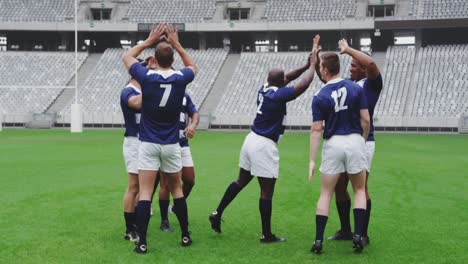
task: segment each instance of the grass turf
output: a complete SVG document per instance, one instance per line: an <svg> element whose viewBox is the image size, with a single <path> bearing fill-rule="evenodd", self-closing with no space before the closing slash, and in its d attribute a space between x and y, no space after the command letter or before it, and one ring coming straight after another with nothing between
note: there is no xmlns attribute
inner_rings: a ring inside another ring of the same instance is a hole
<svg viewBox="0 0 468 264"><path fill-rule="evenodd" d="M122 202L126 181L121 151L123 131L87 131L81 134L71 134L67 131L5 130L0 133L0 199L2 206L0 213L0 263L146 263L150 262L179 263L317 263L325 261L336 263L467 263L468 197L468 137L457 135L378 135L372 173L369 184L373 205L369 234L372 244L360 255L352 254L351 242L324 242L324 254L317 256L309 252L315 233L315 206L319 191L319 176L315 178L311 186L307 181L308 155L308 134L286 134L280 145L280 175L274 196L272 224L274 233L287 237L287 243L264 245L259 243L261 228L258 206L259 188L254 179L239 195L223 214L222 235L215 234L211 229L207 217L216 207L228 184L237 178L239 149L247 132L199 132L191 144L196 168L196 184L188 202L190 223L194 244L187 249L178 245L180 236L175 215L170 215L170 220L175 229L172 233L159 232L158 205L153 206L157 215L151 219L148 236L149 254L142 256L132 253L133 245L123 239L124 229ZM333 201L325 235L332 235L339 227L339 221Z"/></svg>

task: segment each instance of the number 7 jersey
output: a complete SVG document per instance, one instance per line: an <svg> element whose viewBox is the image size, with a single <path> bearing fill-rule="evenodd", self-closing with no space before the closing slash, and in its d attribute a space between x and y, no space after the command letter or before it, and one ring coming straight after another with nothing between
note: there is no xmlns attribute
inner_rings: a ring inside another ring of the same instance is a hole
<svg viewBox="0 0 468 264"><path fill-rule="evenodd" d="M320 121L325 121L325 126L323 136L324 140L330 138L334 135L346 135L355 133L360 134L363 132L360 121L360 110L364 109L368 109L368 106L366 98L362 88L352 81L339 78L330 81L316 93L312 100L312 110L313 122Z"/></svg>
<svg viewBox="0 0 468 264"><path fill-rule="evenodd" d="M140 130L140 141L160 144L165 145L179 143L179 135L180 125L179 121L182 108L182 102L185 95L186 86L194 79L194 72L189 68L184 68L179 71L169 70L165 71L157 70L150 70L138 63L135 63L131 66L129 71L132 77L136 79L142 88L142 104Z"/></svg>

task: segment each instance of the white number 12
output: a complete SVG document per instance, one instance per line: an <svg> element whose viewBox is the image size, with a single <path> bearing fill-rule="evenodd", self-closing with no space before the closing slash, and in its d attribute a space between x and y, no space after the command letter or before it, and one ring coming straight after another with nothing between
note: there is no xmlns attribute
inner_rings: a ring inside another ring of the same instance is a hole
<svg viewBox="0 0 468 264"><path fill-rule="evenodd" d="M347 95L347 91L345 87L343 87L335 91L333 91L331 95L335 102L335 112L339 112L339 111L348 109L348 105L344 105ZM340 99L339 101L338 103L338 99Z"/></svg>
<svg viewBox="0 0 468 264"><path fill-rule="evenodd" d="M161 84L160 87L161 88L165 89L163 96L160 102L159 107L165 107L167 103L172 87L172 85L170 84Z"/></svg>

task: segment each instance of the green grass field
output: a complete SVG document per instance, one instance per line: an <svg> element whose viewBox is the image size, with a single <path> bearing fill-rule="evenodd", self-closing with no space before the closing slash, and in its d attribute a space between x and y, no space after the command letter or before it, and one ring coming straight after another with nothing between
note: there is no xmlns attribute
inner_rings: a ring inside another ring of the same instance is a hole
<svg viewBox="0 0 468 264"><path fill-rule="evenodd" d="M196 166L196 184L188 201L190 225L194 242L190 248L182 248L179 244L179 232L176 218L172 213L169 218L176 230L171 233L159 232L159 216L152 217L148 233L149 253L143 256L132 253L133 245L123 239L124 230L122 200L127 180L121 153L123 131L87 131L81 134L71 134L67 131L3 130L0 134L0 165L2 169L0 180L0 263L322 263L468 263L468 136L452 135L378 135L374 163L369 185L373 202L372 216L369 231L372 244L360 255L352 253L351 242L324 242L324 254L317 256L309 252L315 233L315 207L319 192L319 176L310 185L307 180L308 156L308 134L287 133L280 145L280 176L274 198L272 226L275 233L289 239L286 243L263 245L258 242L261 230L258 208L259 187L256 181L251 182L224 213L223 234L218 236L211 230L208 220L209 213L215 209L228 184L237 178L239 150L247 132L199 132L191 144ZM333 201L325 236L329 236L339 229L339 221Z"/></svg>

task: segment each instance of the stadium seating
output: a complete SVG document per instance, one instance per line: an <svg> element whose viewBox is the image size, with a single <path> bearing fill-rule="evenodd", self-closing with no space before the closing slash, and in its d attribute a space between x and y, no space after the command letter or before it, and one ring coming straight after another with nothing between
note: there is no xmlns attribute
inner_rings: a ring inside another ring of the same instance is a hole
<svg viewBox="0 0 468 264"><path fill-rule="evenodd" d="M121 111L119 101L120 90L125 87L130 78L122 62L121 58L124 51L124 49L107 49L98 62L93 72L98 74L91 74L87 79L84 86L81 90L79 100L83 107L84 113L114 113L120 116ZM187 91L191 96L196 106L199 107L205 98L215 79L227 55L227 51L220 49L209 49L205 51L188 49L188 52L194 59L198 65L203 65L199 70L198 74L195 79L188 87ZM181 68L183 64L177 55L174 67L177 69ZM151 50L147 50L139 57L144 58L151 55ZM70 105L62 111L62 115L70 112Z"/></svg>
<svg viewBox="0 0 468 264"><path fill-rule="evenodd" d="M56 22L64 21L65 18L69 17L74 18L74 0L58 0L48 1L40 0L42 1L34 0L0 0L0 21L7 21L12 22L19 21L42 22Z"/></svg>
<svg viewBox="0 0 468 264"><path fill-rule="evenodd" d="M356 11L356 1L352 0L320 0L316 1L300 0L289 0L279 1L269 0L266 5L265 15L269 21L300 21L323 20L340 20L346 17L354 16Z"/></svg>
<svg viewBox="0 0 468 264"><path fill-rule="evenodd" d="M153 23L156 21L177 22L179 23L202 22L204 18L212 18L215 11L215 0L179 0L175 1L171 0L161 0L157 1L151 0L132 0L130 3L130 7L128 12L128 16L131 22L142 23Z"/></svg>
<svg viewBox="0 0 468 264"><path fill-rule="evenodd" d="M416 14L418 19L435 19L458 18L468 18L468 2L464 0L413 0L413 13Z"/></svg>
<svg viewBox="0 0 468 264"><path fill-rule="evenodd" d="M438 46L429 46L418 51L418 64L419 66L415 72L415 78L412 87L416 92L412 102L407 103L411 110L410 115L418 117L458 117L468 112L468 63L468 45L442 45Z"/></svg>
<svg viewBox="0 0 468 264"><path fill-rule="evenodd" d="M0 88L0 93L2 94L0 103L4 112L13 113L35 113L44 111L63 89L59 87L55 88L34 88L34 86L65 86L74 77L74 53L70 52L0 52L0 77L2 88ZM79 53L78 60L80 66L88 55L85 53ZM26 88L23 86L30 86Z"/></svg>
<svg viewBox="0 0 468 264"><path fill-rule="evenodd" d="M376 117L391 116L389 117L402 116L407 97L408 89L410 89L410 85L412 78L415 61L415 51L414 47L408 47L404 46L400 47L395 46L395 47L390 46L387 50L386 57L386 62L382 76L384 83L382 92L374 114Z"/></svg>
<svg viewBox="0 0 468 264"><path fill-rule="evenodd" d="M241 58L226 91L218 105L215 114L216 118L214 124L231 124L234 122L240 122L244 125L250 125L256 111L257 90L266 82L267 75L269 70L276 67L284 68L285 72L299 67L305 64L309 53L305 52L280 52L278 53L242 53ZM299 119L298 122L302 123L307 119L306 123L309 124L311 113L311 100L315 92L322 86L321 82L316 75L310 87L310 88L299 98L288 104L288 117L290 124L296 124L295 120ZM342 65L341 72L344 76L349 76L349 66L351 58L344 55L340 57Z"/></svg>

